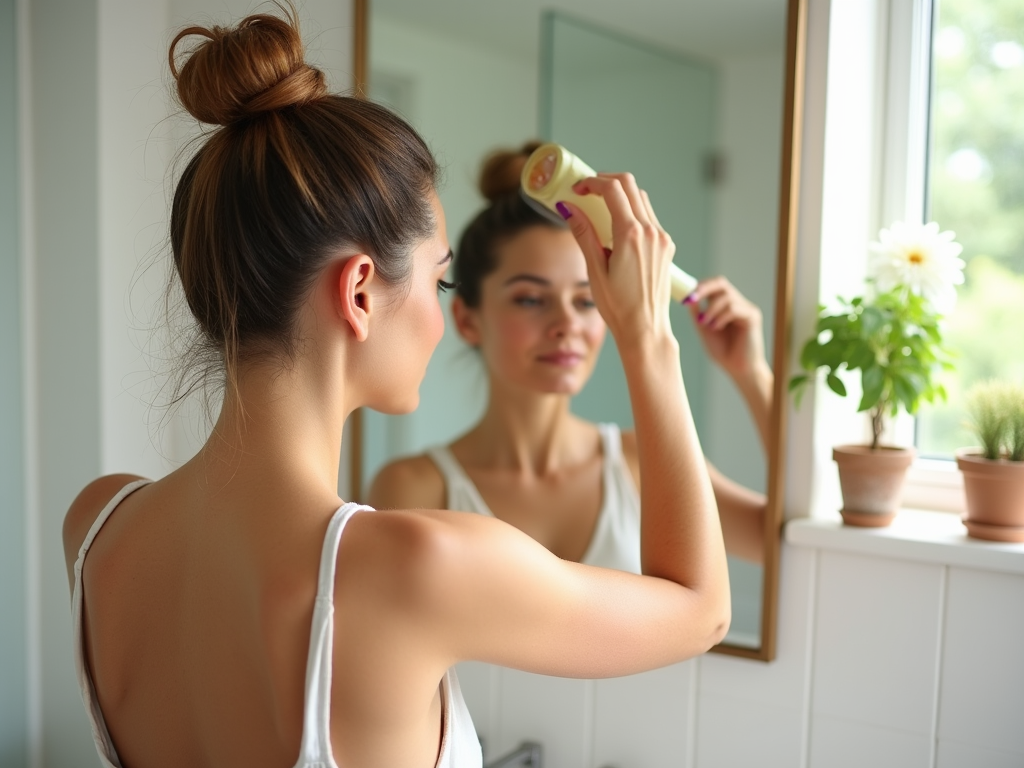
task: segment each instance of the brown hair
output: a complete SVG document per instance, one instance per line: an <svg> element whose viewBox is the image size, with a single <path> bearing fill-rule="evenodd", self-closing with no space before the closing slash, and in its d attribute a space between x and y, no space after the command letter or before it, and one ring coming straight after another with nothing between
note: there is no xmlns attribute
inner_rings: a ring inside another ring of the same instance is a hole
<svg viewBox="0 0 1024 768"><path fill-rule="evenodd" d="M468 225L460 239L453 267L453 272L457 293L470 308L479 307L482 281L498 267L498 248L505 242L526 229L537 226L560 228L565 226L538 213L524 201L519 191L522 170L528 158L542 143L530 140L517 150L498 149L486 157L482 166L478 184L479 190L490 203Z"/></svg>
<svg viewBox="0 0 1024 768"><path fill-rule="evenodd" d="M428 194L437 184L438 166L422 138L407 123L383 107L370 102L328 93L322 72L306 64L295 11L291 6L280 6L285 16L253 14L234 27L188 27L175 36L168 55L181 105L199 121L217 125L186 166L174 193L170 232L175 265L189 307L205 343L222 361L229 386L235 385L238 361L256 355L293 352L296 311L328 258L346 249L370 255L382 281L400 285L410 275L410 250L436 229ZM207 38L193 47L180 67L175 63L178 44L189 35Z"/></svg>

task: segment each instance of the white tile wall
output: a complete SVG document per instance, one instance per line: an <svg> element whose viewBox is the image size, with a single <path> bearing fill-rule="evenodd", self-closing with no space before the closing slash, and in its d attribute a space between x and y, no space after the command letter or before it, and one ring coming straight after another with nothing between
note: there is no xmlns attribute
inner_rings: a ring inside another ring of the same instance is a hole
<svg viewBox="0 0 1024 768"><path fill-rule="evenodd" d="M475 665L459 665L465 693L491 760L528 739L542 741L548 768L861 768L1021 768L1024 764L1024 576L784 544L780 580L778 656L770 665L716 654L634 677L600 681L561 680Z"/></svg>
<svg viewBox="0 0 1024 768"><path fill-rule="evenodd" d="M824 715L812 715L809 768L923 768L931 768L933 741L926 735L861 723Z"/></svg>
<svg viewBox="0 0 1024 768"><path fill-rule="evenodd" d="M692 747L692 718L695 713L693 694L696 683L697 660L692 660L668 668L628 677L596 681L594 691L593 765L623 768L690 768Z"/></svg>
<svg viewBox="0 0 1024 768"><path fill-rule="evenodd" d="M1024 763L1024 758L1020 752L1008 752L946 740L939 740L938 745L936 768L1020 768Z"/></svg>
<svg viewBox="0 0 1024 768"><path fill-rule="evenodd" d="M801 764L803 748L803 712L799 709L769 706L740 698L716 694L703 694L697 715L696 764L697 768L736 768L748 766L759 768L795 768Z"/></svg>
<svg viewBox="0 0 1024 768"><path fill-rule="evenodd" d="M956 743L1012 752L1018 755L1017 766L1024 766L1024 576L950 567L941 676L942 693L939 716L938 739Z"/></svg>
<svg viewBox="0 0 1024 768"><path fill-rule="evenodd" d="M925 736L932 734L935 714L943 573L942 566L903 562L884 558L823 551L819 569L813 664L812 709L814 716L822 714L886 728L893 728Z"/></svg>

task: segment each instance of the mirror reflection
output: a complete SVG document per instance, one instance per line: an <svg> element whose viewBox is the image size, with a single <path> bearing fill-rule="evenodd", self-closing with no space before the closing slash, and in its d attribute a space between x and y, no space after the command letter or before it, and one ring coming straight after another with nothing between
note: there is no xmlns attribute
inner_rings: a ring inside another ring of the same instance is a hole
<svg viewBox="0 0 1024 768"><path fill-rule="evenodd" d="M449 278L460 285L446 295L447 328L423 383L419 410L404 417L365 412L362 460L364 497L374 506L445 507L495 515L526 532L566 559L639 572L639 474L628 394L621 362L590 295L583 256L568 230L537 215L521 201L517 180L534 139L559 142L598 170L633 172L677 246L675 263L702 281L690 303L670 307L691 406L709 465L729 550L734 615L727 644L751 649L761 646L762 586L763 534L772 386L770 343L774 326L786 12L785 0L693 0L671 3L649 0L611 9L577 0L550 12L533 2L374 0L369 25L369 96L402 113L424 136L447 171L441 195L456 261Z"/></svg>

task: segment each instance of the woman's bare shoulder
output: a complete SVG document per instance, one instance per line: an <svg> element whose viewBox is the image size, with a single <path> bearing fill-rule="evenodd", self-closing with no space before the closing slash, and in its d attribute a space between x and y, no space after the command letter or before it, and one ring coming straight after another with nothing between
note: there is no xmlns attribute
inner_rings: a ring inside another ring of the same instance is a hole
<svg viewBox="0 0 1024 768"><path fill-rule="evenodd" d="M87 485L74 500L65 516L62 533L66 564L70 573L79 550L95 520L103 509L118 492L127 485L144 478L136 475L126 474L113 474L98 478Z"/></svg>
<svg viewBox="0 0 1024 768"><path fill-rule="evenodd" d="M432 459L426 453L395 460L384 466L372 481L367 501L369 505L379 509L440 509L446 507L446 489L443 475Z"/></svg>

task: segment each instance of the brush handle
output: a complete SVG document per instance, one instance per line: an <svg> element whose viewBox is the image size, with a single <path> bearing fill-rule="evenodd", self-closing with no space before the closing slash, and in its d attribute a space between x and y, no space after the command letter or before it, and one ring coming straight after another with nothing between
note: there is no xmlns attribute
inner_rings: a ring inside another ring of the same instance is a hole
<svg viewBox="0 0 1024 768"><path fill-rule="evenodd" d="M601 197L594 195L578 195L572 188L575 183L582 179L595 176L596 172L579 158L560 145L550 143L540 146L528 159L522 171L521 186L524 193L551 211L557 214L555 204L560 201L572 203L586 214L594 227L600 241L605 248L612 248L612 225L610 212ZM682 302L697 286L698 280L674 264L670 264L671 295L673 302Z"/></svg>

